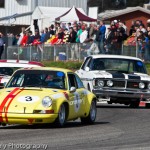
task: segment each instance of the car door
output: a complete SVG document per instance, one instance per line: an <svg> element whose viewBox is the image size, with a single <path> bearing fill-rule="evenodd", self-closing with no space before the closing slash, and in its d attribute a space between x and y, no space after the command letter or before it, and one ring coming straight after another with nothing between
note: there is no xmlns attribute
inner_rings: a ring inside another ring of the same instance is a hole
<svg viewBox="0 0 150 150"><path fill-rule="evenodd" d="M77 71L78 76L79 76L82 81L84 85L84 87L88 88L87 87L88 79L90 76L90 71L89 73L90 68L90 64L92 60L92 57L87 57L80 69L81 70Z"/></svg>
<svg viewBox="0 0 150 150"><path fill-rule="evenodd" d="M81 81L78 76L77 76L73 73L68 73L68 80L69 86L69 90L73 87L77 88L76 89L75 91L70 91L69 94L69 99L70 99L69 103L71 112L70 113L70 117L68 118L73 118L81 116L83 113L84 106L83 108L84 103L84 99L83 96L84 98L83 88L84 90L83 85ZM79 79L81 83L77 83L79 82Z"/></svg>

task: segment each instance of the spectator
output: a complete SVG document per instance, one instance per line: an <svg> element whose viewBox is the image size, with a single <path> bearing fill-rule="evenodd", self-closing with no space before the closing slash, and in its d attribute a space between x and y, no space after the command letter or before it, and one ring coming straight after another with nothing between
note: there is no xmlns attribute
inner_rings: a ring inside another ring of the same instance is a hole
<svg viewBox="0 0 150 150"><path fill-rule="evenodd" d="M99 28L100 32L100 36L99 41L100 39L99 44L100 42L100 47L101 53L105 54L103 53L105 53L104 46L105 35L106 29L105 25L103 21L100 21L100 24Z"/></svg>
<svg viewBox="0 0 150 150"><path fill-rule="evenodd" d="M4 49L4 44L3 35L4 34L0 33L0 59L1 59Z"/></svg>

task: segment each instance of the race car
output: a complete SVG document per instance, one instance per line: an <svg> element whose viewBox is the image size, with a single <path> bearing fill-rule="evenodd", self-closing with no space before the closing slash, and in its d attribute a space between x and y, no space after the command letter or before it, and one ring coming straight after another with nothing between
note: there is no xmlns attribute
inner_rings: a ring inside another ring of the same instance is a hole
<svg viewBox="0 0 150 150"><path fill-rule="evenodd" d="M145 65L142 61L141 59L133 57L116 55L92 55L88 57L87 57L83 63L80 69L76 71L76 72L83 82L84 86L95 94L99 100L100 101L105 100L109 103L107 104L118 103L128 105L132 107L138 107L141 100L142 101L146 101L146 105L150 104L150 77L147 73L147 71Z"/></svg>
<svg viewBox="0 0 150 150"><path fill-rule="evenodd" d="M61 127L67 122L65 121L74 120L81 117L81 122L85 124L91 124L95 122L97 109L96 108L96 96L92 93L85 89L82 82L78 76L73 72L69 70L65 69L44 67L38 68L32 68L20 69L15 72L5 87L5 88L0 90L0 124L39 124L54 123L58 126Z"/></svg>
<svg viewBox="0 0 150 150"><path fill-rule="evenodd" d="M3 88L4 84L6 84L9 80L14 71L20 68L33 67L43 67L44 65L42 63L33 61L17 60L0 60L0 88Z"/></svg>

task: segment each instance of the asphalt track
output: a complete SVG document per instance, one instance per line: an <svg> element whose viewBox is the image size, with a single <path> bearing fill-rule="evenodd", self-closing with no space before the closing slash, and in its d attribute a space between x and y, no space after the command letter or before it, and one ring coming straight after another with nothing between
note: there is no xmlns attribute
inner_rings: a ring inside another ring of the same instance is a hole
<svg viewBox="0 0 150 150"><path fill-rule="evenodd" d="M16 149L14 150L21 149L37 149L41 150L45 149L52 150L83 150L81 149L88 150L150 150L150 110L143 107L137 109L129 108L125 106L117 105L112 105L100 104L97 108L97 117L95 125L89 125L85 126L81 125L79 120L68 122L64 128L56 128L52 126L23 126L18 125L10 126L0 127L0 149L11 149L9 150Z"/></svg>

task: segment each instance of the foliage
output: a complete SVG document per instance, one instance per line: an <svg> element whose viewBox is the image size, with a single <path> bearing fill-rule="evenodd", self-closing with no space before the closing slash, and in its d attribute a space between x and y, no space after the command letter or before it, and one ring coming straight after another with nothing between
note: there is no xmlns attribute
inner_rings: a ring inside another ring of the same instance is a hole
<svg viewBox="0 0 150 150"><path fill-rule="evenodd" d="M49 67L53 67L64 68L72 70L76 70L79 69L82 63L83 62L73 61L55 61L57 62L51 61L43 61L42 64L43 62L44 66Z"/></svg>

